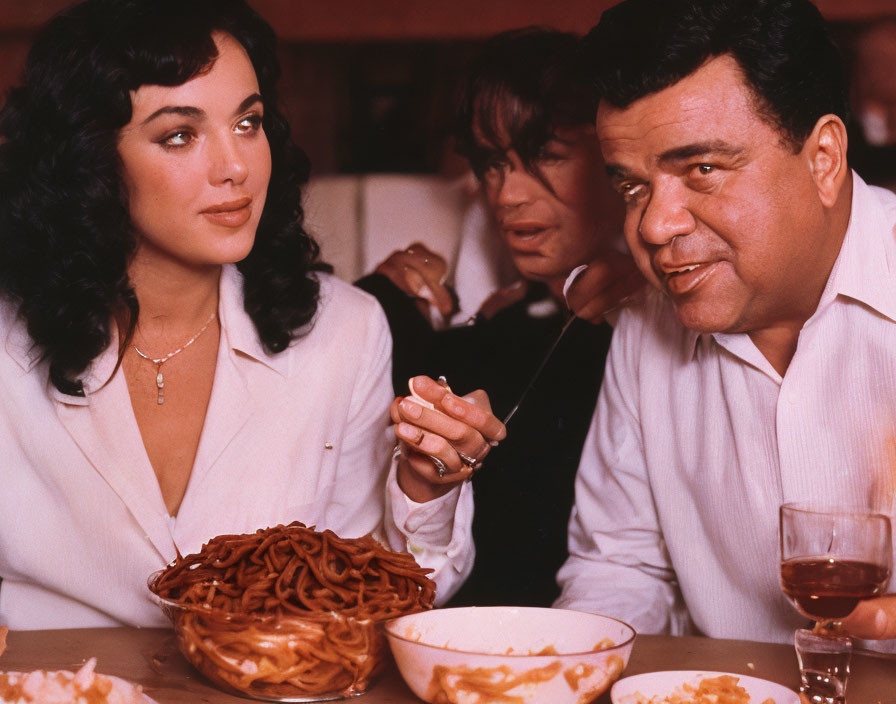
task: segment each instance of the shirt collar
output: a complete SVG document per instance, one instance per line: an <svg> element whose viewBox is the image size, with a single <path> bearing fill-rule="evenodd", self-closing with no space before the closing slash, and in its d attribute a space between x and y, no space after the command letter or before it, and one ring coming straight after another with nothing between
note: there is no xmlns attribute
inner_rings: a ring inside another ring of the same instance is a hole
<svg viewBox="0 0 896 704"><path fill-rule="evenodd" d="M243 276L232 263L223 267L219 288L219 316L222 334L227 344L235 353L244 355L261 363L284 376L289 376L289 355L284 353L270 354L265 351L253 322L244 309L243 286Z"/></svg>
<svg viewBox="0 0 896 704"><path fill-rule="evenodd" d="M118 356L118 337L116 328L113 324L110 334L110 344L91 363L81 378L83 383L84 395L72 395L64 393L55 387L47 377L47 393L54 400L70 405L87 405L89 393L98 389L112 376ZM9 330L5 343L5 351L25 371L30 373L42 362L42 351L33 341L27 331L27 323L18 313L18 307L14 305L7 305L0 310L0 327Z"/></svg>
<svg viewBox="0 0 896 704"><path fill-rule="evenodd" d="M867 185L857 174L853 173L853 198L849 225L838 257L819 305L819 310L832 302L838 296L848 297L866 305L896 323L896 229L893 224L896 213L896 201L888 191ZM894 199L885 206L882 198Z"/></svg>
<svg viewBox="0 0 896 704"><path fill-rule="evenodd" d="M7 353L23 370L30 372L39 362L41 358L41 351L34 343L28 334L25 320L18 315L18 305L6 301L0 308L0 321L2 328L8 331L4 346Z"/></svg>

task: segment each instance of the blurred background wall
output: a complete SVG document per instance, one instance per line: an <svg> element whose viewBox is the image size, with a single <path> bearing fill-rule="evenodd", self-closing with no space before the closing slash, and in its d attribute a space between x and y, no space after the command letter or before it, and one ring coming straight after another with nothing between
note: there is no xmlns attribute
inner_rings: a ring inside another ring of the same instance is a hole
<svg viewBox="0 0 896 704"><path fill-rule="evenodd" d="M249 0L274 27L281 41L281 56L284 72L280 98L293 126L295 140L311 155L315 175L342 173L421 173L452 172L453 163L443 142L456 76L485 37L503 30L533 24L545 25L585 33L614 0L317 0ZM54 13L71 3L66 0L0 0L0 99L17 80L34 30ZM816 0L820 8L836 25L848 48L869 20L896 14L896 0Z"/></svg>

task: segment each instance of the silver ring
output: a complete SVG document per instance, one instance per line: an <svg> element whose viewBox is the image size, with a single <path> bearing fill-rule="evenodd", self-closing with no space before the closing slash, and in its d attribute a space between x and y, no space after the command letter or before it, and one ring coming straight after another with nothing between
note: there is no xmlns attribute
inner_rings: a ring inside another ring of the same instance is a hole
<svg viewBox="0 0 896 704"><path fill-rule="evenodd" d="M431 460L436 468L439 477L443 478L447 472L447 468L445 464L437 457L432 455L427 455Z"/></svg>
<svg viewBox="0 0 896 704"><path fill-rule="evenodd" d="M482 460L472 457L458 450L455 450L464 465L472 470L478 470L482 465Z"/></svg>

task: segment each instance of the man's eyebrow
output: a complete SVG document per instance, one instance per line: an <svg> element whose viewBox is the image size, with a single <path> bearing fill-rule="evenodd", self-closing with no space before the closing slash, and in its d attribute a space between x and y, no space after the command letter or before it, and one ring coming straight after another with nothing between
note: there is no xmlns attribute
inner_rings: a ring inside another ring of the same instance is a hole
<svg viewBox="0 0 896 704"><path fill-rule="evenodd" d="M205 112L199 108L188 106L166 106L156 110L140 124L145 125L162 115L173 114L191 118L201 118L205 116ZM263 102L261 95L257 93L253 93L241 102L235 111L235 114L242 112L257 102Z"/></svg>
<svg viewBox="0 0 896 704"><path fill-rule="evenodd" d="M726 142L720 141L711 141L709 142L701 142L685 145L668 150L662 153L659 158L660 163L686 160L701 156L712 155L717 155L732 158L736 157L742 154L744 149Z"/></svg>
<svg viewBox="0 0 896 704"><path fill-rule="evenodd" d="M605 169L607 174L611 180L620 181L630 177L630 172L623 167L615 164L606 164Z"/></svg>

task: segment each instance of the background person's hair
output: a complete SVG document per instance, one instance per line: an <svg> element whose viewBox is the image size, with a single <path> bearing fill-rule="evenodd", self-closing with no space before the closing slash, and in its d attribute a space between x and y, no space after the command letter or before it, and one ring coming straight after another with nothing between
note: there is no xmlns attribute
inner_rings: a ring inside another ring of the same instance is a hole
<svg viewBox="0 0 896 704"><path fill-rule="evenodd" d="M597 105L590 82L579 55L579 38L572 34L536 27L530 27L499 34L488 40L467 72L459 90L453 132L458 153L467 158L476 174L481 176L494 152L513 148L527 167L533 171L544 147L558 128L593 125ZM508 137L509 143L502 143L502 136ZM483 138L490 148L483 148Z"/></svg>
<svg viewBox="0 0 896 704"><path fill-rule="evenodd" d="M831 113L848 122L848 94L841 56L819 11L809 0L627 0L603 12L600 21L583 40L584 61L591 69L597 91L602 100L622 109L639 99L669 87L694 72L709 59L728 54L735 58L757 100L758 113L776 127L795 150L799 150L820 117Z"/></svg>
<svg viewBox="0 0 896 704"><path fill-rule="evenodd" d="M244 276L245 307L266 350L281 352L316 312L320 284L310 272L317 267L318 247L303 229L300 187L308 178L309 163L303 152L291 142L287 121L277 109L275 87L280 72L272 29L241 0L88 0L57 15L38 34L27 59L23 85L12 90L0 114L0 294L16 303L31 337L49 364L51 382L64 393L81 393L80 377L93 359L110 343L114 319L125 325L119 355L136 327L139 308L126 268L139 243L132 227L117 147L117 132L132 119L131 92L146 84L177 86L208 69L218 54L211 33L220 30L234 36L246 50L257 74L264 107L263 125L272 153L272 174L252 253L237 266Z"/></svg>

